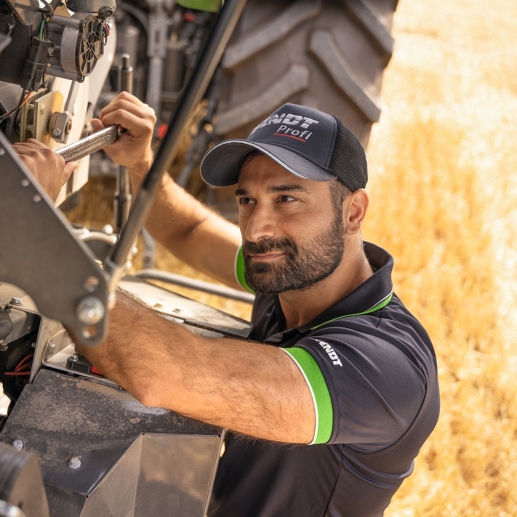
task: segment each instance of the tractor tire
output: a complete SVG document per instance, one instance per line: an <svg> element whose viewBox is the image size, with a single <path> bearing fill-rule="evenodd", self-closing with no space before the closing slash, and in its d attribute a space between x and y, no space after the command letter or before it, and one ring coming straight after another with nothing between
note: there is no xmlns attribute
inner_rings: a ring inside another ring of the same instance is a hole
<svg viewBox="0 0 517 517"><path fill-rule="evenodd" d="M215 130L218 139L244 138L266 117L285 102L302 104L337 116L352 130L366 148L373 123L379 121L381 106L379 99L383 72L392 55L394 42L390 32L397 0L249 0L223 56L222 63L224 74ZM232 189L210 189L207 193L207 201L230 219L235 219L235 203Z"/></svg>

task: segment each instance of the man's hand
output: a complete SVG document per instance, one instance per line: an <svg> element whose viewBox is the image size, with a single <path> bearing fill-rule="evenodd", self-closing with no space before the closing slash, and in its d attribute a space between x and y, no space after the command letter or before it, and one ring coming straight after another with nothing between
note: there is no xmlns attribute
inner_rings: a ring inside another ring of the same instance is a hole
<svg viewBox="0 0 517 517"><path fill-rule="evenodd" d="M129 93L123 91L107 106L101 111L100 118L91 120L92 129L96 132L108 126L117 124L124 130L116 142L104 148L108 155L118 164L127 167L135 186L140 184L150 167L153 160L153 154L150 146L156 121L154 110Z"/></svg>
<svg viewBox="0 0 517 517"><path fill-rule="evenodd" d="M64 159L52 151L44 144L34 139L28 139L25 143L14 143L13 147L30 171L54 202L58 196L62 186L66 183L72 173L78 166L78 162L70 162L65 164Z"/></svg>

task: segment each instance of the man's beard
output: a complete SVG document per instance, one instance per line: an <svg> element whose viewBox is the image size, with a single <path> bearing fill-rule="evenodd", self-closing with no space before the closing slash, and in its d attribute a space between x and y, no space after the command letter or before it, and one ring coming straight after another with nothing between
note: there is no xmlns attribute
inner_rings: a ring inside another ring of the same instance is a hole
<svg viewBox="0 0 517 517"><path fill-rule="evenodd" d="M324 233L319 235L301 248L290 238L286 237L277 240L265 239L255 243L246 240L243 245L243 254L245 265L245 278L247 283L256 293L271 294L277 294L292 290L305 290L326 278L337 268L343 258L345 229L342 219L342 215L337 211L336 216L330 228ZM253 261L250 254L261 254L279 251L285 254L283 258L277 259L276 263Z"/></svg>

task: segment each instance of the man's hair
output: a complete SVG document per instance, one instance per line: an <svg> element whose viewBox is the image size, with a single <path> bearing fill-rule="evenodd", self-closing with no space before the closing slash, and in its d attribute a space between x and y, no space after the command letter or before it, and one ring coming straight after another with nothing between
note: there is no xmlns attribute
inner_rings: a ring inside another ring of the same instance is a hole
<svg viewBox="0 0 517 517"><path fill-rule="evenodd" d="M330 185L329 185L332 201L333 206L335 210L342 214L343 206L343 202L351 193L350 189L347 187L336 178L336 180L329 180Z"/></svg>
<svg viewBox="0 0 517 517"><path fill-rule="evenodd" d="M331 195L332 203L334 208L338 213L342 214L342 208L343 202L346 198L351 192L349 188L347 187L336 178L335 180L331 180L328 182ZM256 157L263 154L260 150L254 149L244 156L240 166L241 168L250 162Z"/></svg>
<svg viewBox="0 0 517 517"><path fill-rule="evenodd" d="M239 170L245 165L252 161L254 158L260 155L265 154L255 148L248 153L244 156L240 164Z"/></svg>

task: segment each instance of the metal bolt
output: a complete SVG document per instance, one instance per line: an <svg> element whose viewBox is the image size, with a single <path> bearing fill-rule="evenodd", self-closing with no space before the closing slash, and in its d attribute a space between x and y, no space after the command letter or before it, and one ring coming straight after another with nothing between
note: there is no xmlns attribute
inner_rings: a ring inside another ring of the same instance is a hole
<svg viewBox="0 0 517 517"><path fill-rule="evenodd" d="M103 232L109 235L111 235L114 233L114 229L113 228L110 224L107 224L103 226L102 229Z"/></svg>
<svg viewBox="0 0 517 517"><path fill-rule="evenodd" d="M75 354L69 358L71 360L69 361L78 362L79 360L79 355L77 354Z"/></svg>
<svg viewBox="0 0 517 517"><path fill-rule="evenodd" d="M89 296L82 299L79 303L77 307L76 313L78 318L80 322L86 325L94 325L100 321L104 317L105 313L105 308L102 302L98 298L91 296Z"/></svg>
<svg viewBox="0 0 517 517"><path fill-rule="evenodd" d="M25 187L29 186L30 182L28 181L30 180L24 179L21 183L23 187Z"/></svg>
<svg viewBox="0 0 517 517"><path fill-rule="evenodd" d="M55 137L60 137L61 133L62 133L61 129L58 128L54 128L52 132L52 135Z"/></svg>
<svg viewBox="0 0 517 517"><path fill-rule="evenodd" d="M41 199L42 199L40 195L36 195L33 197L33 201L37 203L41 201Z"/></svg>
<svg viewBox="0 0 517 517"><path fill-rule="evenodd" d="M86 280L84 284L84 288L89 292L93 292L97 290L99 284L99 280L96 276L91 276L86 279Z"/></svg>
<svg viewBox="0 0 517 517"><path fill-rule="evenodd" d="M0 156L3 156L5 153L5 149L0 149Z"/></svg>
<svg viewBox="0 0 517 517"><path fill-rule="evenodd" d="M23 305L23 303L22 298L18 297L12 297L10 301L10 304L13 305L19 305L17 306Z"/></svg>
<svg viewBox="0 0 517 517"><path fill-rule="evenodd" d="M47 51L49 56L52 56L54 53L54 49L53 47L49 47Z"/></svg>
<svg viewBox="0 0 517 517"><path fill-rule="evenodd" d="M43 104L41 104L39 109L39 113L41 114L45 113L44 112L45 105Z"/></svg>
<svg viewBox="0 0 517 517"><path fill-rule="evenodd" d="M22 441L18 439L16 440L14 440L12 444L14 448L18 450L22 450L24 445Z"/></svg>
<svg viewBox="0 0 517 517"><path fill-rule="evenodd" d="M69 466L70 468L75 469L79 468L81 465L81 460L77 457L72 457L69 462Z"/></svg>
<svg viewBox="0 0 517 517"><path fill-rule="evenodd" d="M8 343L7 345L3 339L1 340L0 341L0 352L4 352L4 351L8 350Z"/></svg>

